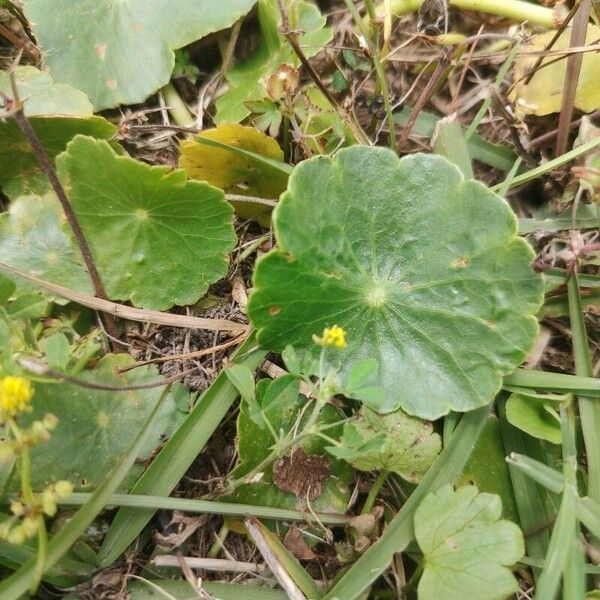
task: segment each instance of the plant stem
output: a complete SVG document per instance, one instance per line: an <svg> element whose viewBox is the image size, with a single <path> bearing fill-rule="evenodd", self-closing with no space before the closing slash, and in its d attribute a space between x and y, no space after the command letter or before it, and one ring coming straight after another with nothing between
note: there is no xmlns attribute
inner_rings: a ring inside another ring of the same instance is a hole
<svg viewBox="0 0 600 600"><path fill-rule="evenodd" d="M369 138L362 129L357 121L351 116L347 112L340 104L327 88L319 76L306 57L299 45L297 38L297 33L291 30L287 11L282 0L278 0L278 4L281 17L281 32L291 46L302 65L307 71L317 87L323 94L329 103L337 110L341 117L352 132L357 141L362 144L371 145Z"/></svg>
<svg viewBox="0 0 600 600"><path fill-rule="evenodd" d="M14 72L10 74L13 91L13 99L3 97L12 110L11 114L29 144L38 163L48 179L60 203L81 253L90 277L97 297L105 300L109 300L96 266L89 246L65 191L47 154L38 136L24 113L24 106L19 97ZM113 338L118 339L118 334L115 317L106 315L106 324L108 332Z"/></svg>
<svg viewBox="0 0 600 600"><path fill-rule="evenodd" d="M177 90L170 81L161 91L163 95L167 110L175 123L180 127L191 127L194 123L194 119Z"/></svg>
<svg viewBox="0 0 600 600"><path fill-rule="evenodd" d="M520 0L449 0L448 5L464 10L476 11L506 17L517 22L527 21L531 24L554 29L560 24L560 18L554 10L537 4ZM423 0L392 0L391 5L392 15L401 16L419 10ZM385 12L383 4L377 8L377 15L382 16Z"/></svg>
<svg viewBox="0 0 600 600"><path fill-rule="evenodd" d="M389 146L393 151L396 147L395 124L393 117L393 112L391 100L384 67L380 58L379 37L379 32L378 25L371 21L372 32L368 31L366 26L352 0L345 0L346 5L351 13L355 22L368 45L370 54L373 61L378 86L383 97L384 104L389 133ZM373 0L365 0L365 5L370 16L375 14L375 9L373 4Z"/></svg>
<svg viewBox="0 0 600 600"><path fill-rule="evenodd" d="M588 481L587 496L600 503L600 404L591 398L583 396L578 396L578 402L580 418L587 458ZM587 338L587 334L582 310L577 273L572 273L567 282L567 289L573 345L573 352L575 364L575 371L577 375L589 377L594 376Z"/></svg>
<svg viewBox="0 0 600 600"><path fill-rule="evenodd" d="M366 500L361 511L362 515L371 513L375 501L382 487L386 481L388 476L388 470L384 470L379 473L370 490Z"/></svg>

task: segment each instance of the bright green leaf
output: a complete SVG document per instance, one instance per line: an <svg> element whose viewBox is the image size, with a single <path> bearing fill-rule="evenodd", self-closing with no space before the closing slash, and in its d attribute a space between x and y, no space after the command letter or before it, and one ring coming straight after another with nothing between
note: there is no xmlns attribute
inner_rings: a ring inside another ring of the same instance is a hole
<svg viewBox="0 0 600 600"><path fill-rule="evenodd" d="M346 460L358 469L366 472L384 470L396 473L408 481L417 483L433 463L441 449L441 440L439 435L433 432L432 424L408 415L401 410L385 415L381 415L364 406L360 410L356 419L346 423L340 441L341 446L328 446L327 450L336 457Z"/></svg>
<svg viewBox="0 0 600 600"><path fill-rule="evenodd" d="M79 133L98 138L108 139L115 135L117 128L102 117L93 116L93 108L85 94L66 84L55 83L49 74L30 66L22 66L14 71L20 97L24 102L24 111L47 153L51 159L64 150L69 140ZM43 194L49 187L49 182L40 169L37 160L32 153L29 145L14 120L8 119L0 123L0 185L6 195L12 198L31 193ZM12 97L12 89L9 76L4 72L0 72L0 91Z"/></svg>
<svg viewBox="0 0 600 600"><path fill-rule="evenodd" d="M543 279L530 268L534 253L527 243L516 236L517 222L507 203L478 182L463 179L456 167L441 157L416 154L400 159L388 149L357 146L340 150L334 158L316 157L298 165L273 215L278 248L259 261L254 274L255 291L249 302L249 315L258 332L259 343L267 349L280 350L290 343L300 347L311 347L313 336L334 323L346 329L347 350L335 352L341 362L343 377L357 361L374 357L381 366L376 383L386 389L386 403L376 409L387 413L401 407L409 413L433 420L452 410L464 412L488 403L501 387L502 378L526 358L538 330L535 314L542 303Z"/></svg>
<svg viewBox="0 0 600 600"><path fill-rule="evenodd" d="M35 489L41 489L50 482L62 479L70 479L79 490L88 490L98 485L118 462L131 442L140 431L162 392L162 387L131 391L92 390L64 382L58 383L36 383L34 397L32 401L33 412L23 418L24 424L30 424L33 420L40 419L48 412L58 417L59 422L49 441L43 442L32 449L32 483ZM118 370L134 362L129 355L121 354L105 356L93 370L86 370L80 375L86 380L114 386L125 386L153 382L162 379L155 366L141 367L123 374L118 374ZM163 435L169 435L181 422L185 416L169 397L164 404L154 428L139 456L141 460L148 458L160 443ZM142 464L137 464L130 472L126 485L132 483L142 471Z"/></svg>
<svg viewBox="0 0 600 600"><path fill-rule="evenodd" d="M560 418L557 412L551 408L550 402L535 397L522 394L511 394L506 404L506 416L509 423L534 437L548 441L554 444L561 444L562 440Z"/></svg>
<svg viewBox="0 0 600 600"><path fill-rule="evenodd" d="M72 243L60 204L52 194L41 196L23 196L11 203L7 212L0 214L0 254L2 261L27 274L85 293L91 293L91 284L89 276L83 265L79 254ZM20 288L30 289L32 287L18 283Z"/></svg>
<svg viewBox="0 0 600 600"><path fill-rule="evenodd" d="M418 586L419 600L463 600L466 596L482 600L502 600L508 598L518 590L518 584L508 567L518 561L524 554L523 536L519 528L512 522L500 520L502 509L500 498L494 494L478 493L477 486L465 486L454 491L451 485L446 485L439 490L426 496L415 513L415 535L423 554L424 571Z"/></svg>
<svg viewBox="0 0 600 600"><path fill-rule="evenodd" d="M174 50L187 45L211 33L228 27L249 11L256 0L153 0L150 4L145 0L57 0L49 3L45 0L26 0L25 13L44 52L47 64L55 80L68 83L84 91L90 98L96 110L141 102L168 82L175 64Z"/></svg>
<svg viewBox="0 0 600 600"><path fill-rule="evenodd" d="M43 340L41 344L45 354L47 364L53 367L61 369L65 369L67 364L70 352L70 345L67 336L61 332L56 332Z"/></svg>
<svg viewBox="0 0 600 600"><path fill-rule="evenodd" d="M58 172L89 243L108 295L116 300L131 300L134 305L162 311L176 304L181 305L194 303L206 292L208 285L225 275L227 268L227 253L233 248L235 237L231 219L232 209L225 201L221 191L205 183L188 181L183 171L174 171L168 167L152 167L128 157L116 155L107 143L78 135L57 159Z"/></svg>

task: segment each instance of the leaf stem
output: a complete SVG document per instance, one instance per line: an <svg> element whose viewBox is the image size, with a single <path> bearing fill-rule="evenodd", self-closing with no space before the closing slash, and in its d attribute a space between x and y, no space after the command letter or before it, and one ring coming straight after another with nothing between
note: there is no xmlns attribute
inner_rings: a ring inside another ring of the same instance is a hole
<svg viewBox="0 0 600 600"><path fill-rule="evenodd" d="M378 475L371 488L361 511L362 515L371 513L375 501L382 487L387 480L388 474L388 470L382 470Z"/></svg>

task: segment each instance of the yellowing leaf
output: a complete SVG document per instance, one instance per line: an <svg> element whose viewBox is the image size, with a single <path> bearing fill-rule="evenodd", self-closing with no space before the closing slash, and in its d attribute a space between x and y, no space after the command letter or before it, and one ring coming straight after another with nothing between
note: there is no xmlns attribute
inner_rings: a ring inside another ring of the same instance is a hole
<svg viewBox="0 0 600 600"><path fill-rule="evenodd" d="M538 57L529 55L519 57L515 62L514 71L515 89L510 98L516 105L516 113L521 116L532 114L541 116L560 111L562 96L565 84L565 76L567 65L566 57L557 61L557 56L552 53L543 62L529 83L525 84L524 79ZM590 112L600 107L600 53L589 52L584 54L575 99L575 107L584 112ZM532 37L532 43L527 49L533 51L543 51L556 33L551 31ZM553 46L553 50L560 50L568 48L570 43L571 29L567 28ZM593 44L600 36L600 28L591 24L587 29L586 44Z"/></svg>
<svg viewBox="0 0 600 600"><path fill-rule="evenodd" d="M287 183L287 175L275 171L264 164L223 148L218 148L193 141L182 141L179 167L184 170L190 178L205 181L224 190L226 193L272 199L277 198L285 190ZM255 128L243 126L235 123L224 123L216 128L201 132L197 137L216 141L278 161L283 161L283 152L275 140ZM240 216L257 220L261 225L269 226L271 208L259 203L232 201L234 208Z"/></svg>

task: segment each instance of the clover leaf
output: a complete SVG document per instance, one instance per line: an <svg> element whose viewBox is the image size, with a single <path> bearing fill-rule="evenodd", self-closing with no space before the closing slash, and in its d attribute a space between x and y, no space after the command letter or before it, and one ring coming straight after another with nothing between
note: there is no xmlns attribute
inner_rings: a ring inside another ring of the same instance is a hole
<svg viewBox="0 0 600 600"><path fill-rule="evenodd" d="M357 469L368 472L383 470L396 473L408 481L417 483L433 463L441 448L441 440L439 435L433 432L433 428L431 423L408 415L401 410L382 416L363 405L355 419L345 423L339 446L328 446L327 449L332 455L349 462Z"/></svg>
<svg viewBox="0 0 600 600"><path fill-rule="evenodd" d="M502 509L500 498L496 494L478 493L477 486L464 486L455 491L450 484L435 492L427 495L415 512L414 522L416 539L423 553L424 569L418 587L419 600L461 600L467 596L483 600L502 600L509 597L518 590L518 584L508 567L518 561L524 555L524 541L519 527L510 521L500 520Z"/></svg>
<svg viewBox="0 0 600 600"><path fill-rule="evenodd" d="M66 151L56 158L58 172L89 243L108 294L113 299L130 300L137 306L160 310L173 306L194 303L204 294L209 285L224 275L227 269L227 253L233 248L236 239L232 224L232 209L224 199L223 192L205 183L187 180L184 172L166 167L152 167L126 156L118 156L106 142L77 135L69 144Z"/></svg>
<svg viewBox="0 0 600 600"><path fill-rule="evenodd" d="M534 253L527 243L517 236L517 220L506 202L479 182L464 179L456 167L442 157L418 154L400 158L385 148L356 146L340 150L335 157L314 157L296 167L273 215L278 248L259 261L254 274L255 291L249 300L249 314L263 347L279 351L289 344L309 348L313 336L334 323L346 329L347 349L337 353L344 376L359 359L375 358L381 367L375 384L385 387L385 402L371 407L381 412L392 412L401 406L407 413L433 420L451 411L468 411L488 403L501 387L502 378L526 358L539 328L535 316L542 302L542 278L530 269Z"/></svg>
<svg viewBox="0 0 600 600"><path fill-rule="evenodd" d="M84 91L90 98L96 110L141 102L168 82L175 64L174 50L187 45L211 33L228 27L249 11L256 0L154 0L150 2L145 0L55 0L49 3L45 0L26 0L25 13L44 52L47 65L56 80L70 84Z"/></svg>

